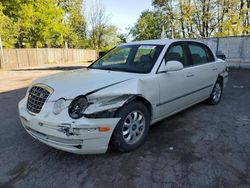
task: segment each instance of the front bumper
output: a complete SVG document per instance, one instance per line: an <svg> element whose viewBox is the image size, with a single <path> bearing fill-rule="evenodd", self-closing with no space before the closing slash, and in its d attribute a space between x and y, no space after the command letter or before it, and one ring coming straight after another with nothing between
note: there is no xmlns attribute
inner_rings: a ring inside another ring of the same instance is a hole
<svg viewBox="0 0 250 188"><path fill-rule="evenodd" d="M28 112L26 108L26 100L24 99L19 102L18 106L21 122L26 131L33 137L46 144L55 148L65 151L78 154L91 154L104 153L107 151L110 139L113 131L120 119L121 118L88 119L84 117L76 120L71 119L68 115L64 114L60 115L54 115L51 109L48 108L42 109L41 114L33 115ZM99 131L99 127L108 127L110 131L103 132Z"/></svg>

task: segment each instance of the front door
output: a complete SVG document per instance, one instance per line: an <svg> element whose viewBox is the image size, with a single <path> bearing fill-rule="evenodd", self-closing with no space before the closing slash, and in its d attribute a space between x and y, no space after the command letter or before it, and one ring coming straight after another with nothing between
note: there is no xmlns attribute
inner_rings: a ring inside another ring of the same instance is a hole
<svg viewBox="0 0 250 188"><path fill-rule="evenodd" d="M164 72L158 72L158 77L160 92L160 97L159 95L160 101L157 105L160 110L160 117L167 116L172 114L186 106L191 103L190 96L195 87L193 83L195 78L191 71L187 68L191 65L190 57L189 59L187 49L185 43L180 42L172 44L168 49L161 66L164 66L163 63L166 63L171 60L175 60L180 62L184 65L184 69L178 71Z"/></svg>

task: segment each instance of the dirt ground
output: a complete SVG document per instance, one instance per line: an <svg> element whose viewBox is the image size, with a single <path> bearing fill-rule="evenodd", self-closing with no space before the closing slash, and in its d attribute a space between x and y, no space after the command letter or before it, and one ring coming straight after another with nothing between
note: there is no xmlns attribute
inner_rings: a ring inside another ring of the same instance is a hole
<svg viewBox="0 0 250 188"><path fill-rule="evenodd" d="M50 65L48 64L43 66L28 68L17 69L5 71L4 70L0 70L0 93L9 91L21 88L26 87L30 84L33 79L62 71L75 69L85 67L89 65L89 63L75 63L73 64L60 64Z"/></svg>
<svg viewBox="0 0 250 188"><path fill-rule="evenodd" d="M158 123L151 127L149 135L144 145L135 151L123 154L112 151L102 155L76 155L57 150L43 144L29 136L22 127L18 116L17 103L25 95L26 87L32 78L52 73L82 67L78 65L71 67L37 68L32 70L0 71L0 150L0 187L69 187L140 187L223 187L227 188L234 187L250 187L250 70L235 70L230 72L228 85L224 91L220 105L212 106L202 103Z"/></svg>

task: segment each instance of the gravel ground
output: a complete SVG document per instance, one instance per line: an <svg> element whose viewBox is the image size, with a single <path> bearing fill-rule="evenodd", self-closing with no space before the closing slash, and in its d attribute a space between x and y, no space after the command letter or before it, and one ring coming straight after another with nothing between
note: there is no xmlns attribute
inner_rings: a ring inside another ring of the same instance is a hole
<svg viewBox="0 0 250 188"><path fill-rule="evenodd" d="M60 151L47 146L37 141L27 134L22 127L18 117L17 103L25 95L25 88L17 89L7 89L12 91L0 93L0 187L99 187L217 187L250 187L250 71L235 70L230 72L228 87L224 91L224 95L220 104L216 106L210 106L202 103L158 123L151 127L149 135L144 145L135 151L123 154L112 151L102 155L76 155ZM17 82L22 78L19 74ZM5 79L1 75L1 82ZM42 72L48 70L36 70Z"/></svg>

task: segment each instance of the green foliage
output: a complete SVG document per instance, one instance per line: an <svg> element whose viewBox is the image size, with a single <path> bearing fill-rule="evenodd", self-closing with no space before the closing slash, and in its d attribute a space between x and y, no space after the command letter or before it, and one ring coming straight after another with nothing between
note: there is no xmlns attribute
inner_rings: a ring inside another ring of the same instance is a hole
<svg viewBox="0 0 250 188"><path fill-rule="evenodd" d="M18 31L19 33L19 27L13 23L13 22L8 16L4 15L3 11L3 7L0 2L0 35L2 39L3 43L3 47L5 48L9 48L14 46L14 45L17 41Z"/></svg>
<svg viewBox="0 0 250 188"><path fill-rule="evenodd" d="M150 39L164 37L166 36L172 38L193 38L217 36L242 35L250 34L250 0L175 0L153 0L152 3L155 8L151 11L144 11L133 29L133 34L136 39ZM159 14L155 15L156 11Z"/></svg>
<svg viewBox="0 0 250 188"><path fill-rule="evenodd" d="M18 25L19 23L21 32L19 38L19 45L21 46L23 45L27 47L53 47L62 46L64 37L67 31L67 27L62 23L63 17L63 10L58 7L56 7L54 2L50 0L44 0L42 1L34 1L30 3L24 4L23 3L22 8L19 12Z"/></svg>
<svg viewBox="0 0 250 188"><path fill-rule="evenodd" d="M83 14L83 0L59 0L58 3L58 4L64 11L66 18L65 22L67 23L68 32L66 37L65 39L69 46L73 48L86 47L86 26L87 24L85 18Z"/></svg>
<svg viewBox="0 0 250 188"><path fill-rule="evenodd" d="M63 47L67 43L69 47L85 47L84 43L86 39L86 24L84 15L82 13L82 0L42 0L44 1L36 0L2 0L1 18L6 20L0 23L5 23L5 33L10 33L14 30L16 35L9 35L7 40L3 35L3 40L4 44L9 43L4 47ZM8 42L9 39L13 42Z"/></svg>
<svg viewBox="0 0 250 188"><path fill-rule="evenodd" d="M116 26L112 25L108 25L104 31L102 43L100 47L100 49L108 49L106 48L110 49L112 48L116 45L120 43L121 43L121 39L118 36L118 31Z"/></svg>
<svg viewBox="0 0 250 188"><path fill-rule="evenodd" d="M116 45L122 42L122 41L119 37L117 29L117 27L113 25L104 25L106 26L102 26L101 30L100 30L97 28L92 31L92 34L89 38L89 46L94 49L98 49L102 51L106 51L112 48Z"/></svg>
<svg viewBox="0 0 250 188"><path fill-rule="evenodd" d="M134 35L136 40L151 39L153 39L160 38L161 34L161 21L162 16L157 12L148 11L144 11L141 15L135 26L132 30L133 35Z"/></svg>
<svg viewBox="0 0 250 188"><path fill-rule="evenodd" d="M89 36L88 42L89 40L89 46L94 49L99 49L102 51L104 51L111 48L117 44L121 42L121 40L118 36L118 34L117 27L113 25L109 24L110 17L106 14L105 9L101 2L97 0L92 2L93 3L90 9L89 16L89 25L90 29Z"/></svg>
<svg viewBox="0 0 250 188"><path fill-rule="evenodd" d="M94 11L92 15L93 19L88 22L93 25L90 30L90 34L88 36L87 29L87 22L84 13L84 0L1 0L0 7L0 32L3 42L4 48L12 48L17 47L21 48L52 47L86 48L90 47L97 49L106 50L121 42L121 40L118 36L118 32L115 26L108 24L107 17L104 10L101 6L100 2L97 1L96 7L98 11Z"/></svg>
<svg viewBox="0 0 250 188"><path fill-rule="evenodd" d="M3 13L14 21L16 22L18 20L19 14L19 9L20 11L22 7L22 3L26 2L24 1L26 0L1 0L2 7L3 9Z"/></svg>

